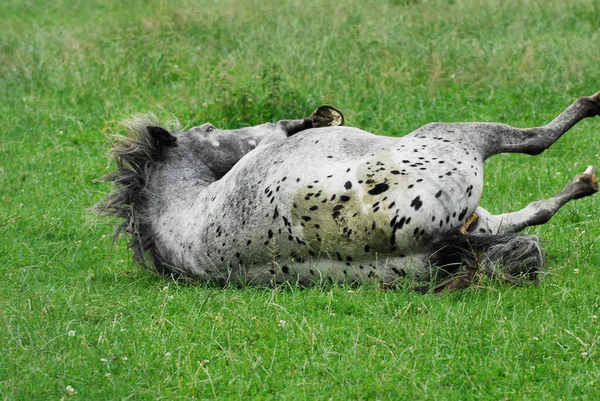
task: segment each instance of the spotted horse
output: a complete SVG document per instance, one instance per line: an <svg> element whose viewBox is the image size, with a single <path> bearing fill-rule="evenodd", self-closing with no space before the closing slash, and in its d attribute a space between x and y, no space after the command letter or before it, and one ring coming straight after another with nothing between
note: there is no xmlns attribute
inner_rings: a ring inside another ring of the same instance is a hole
<svg viewBox="0 0 600 401"><path fill-rule="evenodd" d="M548 148L581 119L600 115L600 94L580 98L549 123L541 127L521 129L498 123L430 123L403 137L378 136L344 125L343 113L330 106L320 106L310 117L232 130L221 130L208 123L183 131L175 124L163 126L151 115L133 117L125 123L128 135L115 138L112 151L118 169L106 178L114 183L116 189L96 206L100 212L124 219L115 234L128 233L135 260L164 275L211 282L221 285L234 284L265 286L292 282L302 286L318 283L356 283L375 282L390 287L406 276L432 290L463 288L484 274L514 283L538 280L546 261L537 237L518 233L526 227L546 223L566 202L597 193L598 183L594 168L590 166L553 198L533 202L520 211L494 215L479 206L483 185L483 161L494 155L508 152L536 155Z"/></svg>

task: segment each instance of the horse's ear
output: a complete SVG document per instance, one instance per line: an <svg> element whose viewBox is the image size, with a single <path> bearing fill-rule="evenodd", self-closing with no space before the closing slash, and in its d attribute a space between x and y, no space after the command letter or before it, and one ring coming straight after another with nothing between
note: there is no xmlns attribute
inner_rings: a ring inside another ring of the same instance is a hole
<svg viewBox="0 0 600 401"><path fill-rule="evenodd" d="M155 141L159 144L165 146L173 145L177 139L174 135L165 129L161 127L157 126L147 126L148 132Z"/></svg>

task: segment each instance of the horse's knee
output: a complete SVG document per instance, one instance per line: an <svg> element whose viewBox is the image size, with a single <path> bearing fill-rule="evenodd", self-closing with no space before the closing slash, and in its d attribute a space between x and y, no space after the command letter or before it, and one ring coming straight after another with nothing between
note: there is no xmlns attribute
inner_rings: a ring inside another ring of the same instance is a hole
<svg viewBox="0 0 600 401"><path fill-rule="evenodd" d="M307 129L314 128L313 122L307 118L300 120L283 120L276 123L277 128L284 132L287 137L291 136Z"/></svg>

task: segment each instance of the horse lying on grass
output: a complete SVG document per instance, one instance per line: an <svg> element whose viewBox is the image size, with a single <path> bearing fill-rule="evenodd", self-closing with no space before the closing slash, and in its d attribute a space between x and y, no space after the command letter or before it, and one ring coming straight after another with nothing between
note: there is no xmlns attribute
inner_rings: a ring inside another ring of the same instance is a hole
<svg viewBox="0 0 600 401"><path fill-rule="evenodd" d="M130 246L138 262L162 274L223 284L235 283L264 286L292 282L304 285L327 282L340 283L376 282L390 287L405 275L428 284L427 289L462 288L470 285L477 271L515 283L537 280L546 261L537 236L517 234L526 227L546 223L565 203L599 191L594 167L589 167L553 198L534 202L518 212L493 215L479 206L483 185L483 161L496 154L510 152L536 155L548 148L581 119L600 115L600 94L580 98L546 126L524 129L493 123L431 123L403 137L383 137L343 125L344 119L338 109L321 105L308 119L280 121L236 130L221 130L207 123L184 132L159 125L154 116L138 116L126 122L128 136L117 138L112 150L118 169L106 178L117 186L97 207L101 213L126 219L114 235L124 232L131 237Z"/></svg>

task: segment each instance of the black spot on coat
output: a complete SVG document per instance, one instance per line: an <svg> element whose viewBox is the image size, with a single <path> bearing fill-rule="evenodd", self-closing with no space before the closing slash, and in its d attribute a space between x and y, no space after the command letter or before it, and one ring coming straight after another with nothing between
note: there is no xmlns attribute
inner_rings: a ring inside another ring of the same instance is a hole
<svg viewBox="0 0 600 401"><path fill-rule="evenodd" d="M370 190L367 192L371 195L377 195L382 193L388 190L389 189L389 185L386 183L380 183L378 184L377 184Z"/></svg>
<svg viewBox="0 0 600 401"><path fill-rule="evenodd" d="M423 203L420 199L420 196L416 196L418 197L414 198L410 205L412 207L416 210L419 210Z"/></svg>

